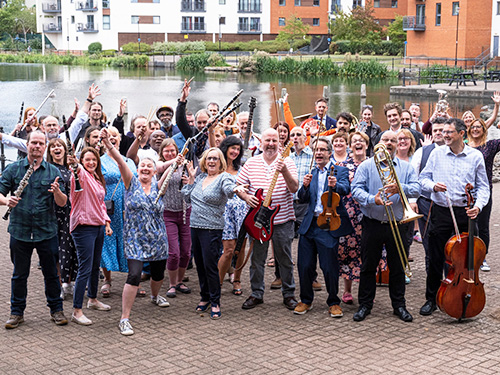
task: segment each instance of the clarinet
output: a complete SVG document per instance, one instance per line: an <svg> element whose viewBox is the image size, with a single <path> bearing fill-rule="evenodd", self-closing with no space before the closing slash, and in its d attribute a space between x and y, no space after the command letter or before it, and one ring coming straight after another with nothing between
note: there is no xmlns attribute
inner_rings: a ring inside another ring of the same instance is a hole
<svg viewBox="0 0 500 375"><path fill-rule="evenodd" d="M36 165L37 160L35 159L31 165L29 167L26 173L20 182L19 185L15 191L14 194L15 197L19 198L28 184L30 176L33 174L35 165ZM3 216L3 220L7 220L13 208L14 207L9 207L7 211Z"/></svg>
<svg viewBox="0 0 500 375"><path fill-rule="evenodd" d="M23 101L21 106L19 118L18 123L21 123L23 115L24 105L24 101ZM16 130L15 136L18 137L19 137L20 130L18 130L17 132Z"/></svg>
<svg viewBox="0 0 500 375"><path fill-rule="evenodd" d="M67 146L69 155L74 156L73 146L71 141L67 124L65 116L63 115L62 120L63 118L63 125L65 133L66 141ZM75 192L79 192L83 190L80 183L78 174L77 172L78 166L74 164L73 163L70 167L73 173L75 181Z"/></svg>

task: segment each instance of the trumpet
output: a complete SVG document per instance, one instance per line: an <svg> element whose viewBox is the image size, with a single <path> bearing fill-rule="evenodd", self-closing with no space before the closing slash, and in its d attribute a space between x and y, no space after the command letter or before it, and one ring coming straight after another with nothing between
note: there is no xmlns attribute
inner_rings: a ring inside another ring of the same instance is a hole
<svg viewBox="0 0 500 375"><path fill-rule="evenodd" d="M409 264L408 259L398 227L398 224L405 224L423 217L423 215L415 213L411 208L407 199L395 170L391 155L384 144L377 144L374 148L374 160L383 186L380 190L386 212L392 233L405 274L409 277L413 275ZM388 205L389 199L385 191L386 186L394 183L397 185L398 191L403 208L403 217L398 223L393 210L392 205Z"/></svg>

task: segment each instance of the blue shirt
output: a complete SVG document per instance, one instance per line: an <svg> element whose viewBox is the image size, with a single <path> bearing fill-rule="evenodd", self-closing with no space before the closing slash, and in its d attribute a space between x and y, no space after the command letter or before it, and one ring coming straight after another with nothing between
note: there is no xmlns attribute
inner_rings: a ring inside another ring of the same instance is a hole
<svg viewBox="0 0 500 375"><path fill-rule="evenodd" d="M359 203L363 215L375 220L384 221L388 221L387 214L384 205L379 205L375 204L375 196L383 186L373 157L359 165L351 185L352 194L355 200ZM417 175L414 169L410 164L395 157L393 160L394 167L404 192L407 198L418 198L420 194L420 186ZM389 198L392 203L392 207L397 221L401 220L403 216L403 209L399 193Z"/></svg>
<svg viewBox="0 0 500 375"><path fill-rule="evenodd" d="M435 148L430 155L425 167L422 171L419 177L420 182L424 191L431 192L431 199L440 206L444 207L448 207L446 196L447 193L453 206L464 207L467 205L464 197L465 191L465 185L468 183L472 184L476 192L476 199L475 206L481 210L488 202L490 196L490 192L485 165L484 158L481 152L466 145L460 154L455 155L447 145L443 145ZM447 192L435 192L434 187L437 182L444 183L447 188Z"/></svg>
<svg viewBox="0 0 500 375"><path fill-rule="evenodd" d="M317 197L320 199L317 199L314 212L316 216L317 215L323 212L323 208L322 204L321 197L324 191L325 182L328 176L328 174L331 162L329 162L322 170L316 165L315 169L318 169L318 186Z"/></svg>

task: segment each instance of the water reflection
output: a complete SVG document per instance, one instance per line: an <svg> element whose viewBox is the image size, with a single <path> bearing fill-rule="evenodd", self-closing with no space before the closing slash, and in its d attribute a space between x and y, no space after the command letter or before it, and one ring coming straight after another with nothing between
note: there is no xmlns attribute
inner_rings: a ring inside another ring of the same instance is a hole
<svg viewBox="0 0 500 375"><path fill-rule="evenodd" d="M0 123L6 132L11 132L18 118L21 102L25 101L25 106L38 106L52 88L56 91L56 98L45 105L39 114L44 115L54 112L68 116L73 110L75 97L82 103L86 98L89 85L94 82L100 86L102 95L97 98L103 105L108 118L113 119L118 110L120 98L128 98L129 117L135 114L147 114L152 106L169 105L175 108L184 79L188 79L192 76L167 69L134 69L51 65L37 64L0 64ZM257 131L262 131L276 122L273 93L273 86L280 97L283 88L287 88L291 110L294 116L314 111L314 102L323 95L324 85L328 88L330 100L329 114L332 118L342 111L351 112L359 117L361 105L366 103L374 106L374 121L383 128L387 128L382 106L389 101L399 101L406 109L414 102L419 102L422 109L422 117L424 121L432 114L435 100L388 95L390 86L399 84L398 80L376 80L342 79L334 77L300 77L292 75L244 74L211 72L207 74L201 73L194 74L191 94L188 101L188 110L195 112L212 101L225 105L239 89L245 89L240 99L244 104L242 109L246 110L249 97L254 95L257 99L257 106L254 118ZM477 115L484 104L492 104L490 99L450 99L451 115L460 116L465 110L470 109ZM367 98L363 103L359 95L362 83L367 85Z"/></svg>

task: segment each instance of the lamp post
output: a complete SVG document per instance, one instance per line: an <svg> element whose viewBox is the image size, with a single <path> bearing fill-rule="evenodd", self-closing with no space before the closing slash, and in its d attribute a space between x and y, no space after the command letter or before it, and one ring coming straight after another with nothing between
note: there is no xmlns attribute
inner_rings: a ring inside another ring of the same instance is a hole
<svg viewBox="0 0 500 375"><path fill-rule="evenodd" d="M455 67L457 66L458 48L458 36L459 18L459 12L460 8L461 7L457 6L456 11L457 18L456 31L456 42L455 59Z"/></svg>
<svg viewBox="0 0 500 375"><path fill-rule="evenodd" d="M138 16L137 25L138 23L138 44L139 54L141 53L141 49L140 44L141 43L140 32L139 26L140 20L140 16Z"/></svg>

